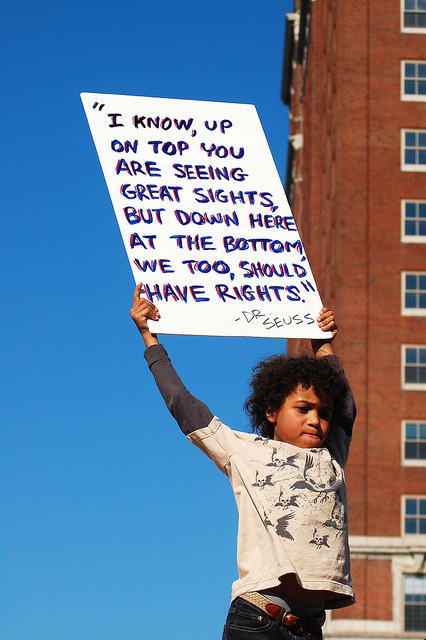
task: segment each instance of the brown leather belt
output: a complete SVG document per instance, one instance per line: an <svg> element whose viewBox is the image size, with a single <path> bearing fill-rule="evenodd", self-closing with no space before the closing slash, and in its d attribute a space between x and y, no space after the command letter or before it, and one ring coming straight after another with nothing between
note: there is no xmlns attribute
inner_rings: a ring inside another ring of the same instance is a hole
<svg viewBox="0 0 426 640"><path fill-rule="evenodd" d="M300 618L276 604L258 592L249 592L239 597L254 605L266 613L278 623L293 631L303 633L310 633L313 635L319 635L321 631L321 626L324 624L325 618L324 616L317 618Z"/></svg>

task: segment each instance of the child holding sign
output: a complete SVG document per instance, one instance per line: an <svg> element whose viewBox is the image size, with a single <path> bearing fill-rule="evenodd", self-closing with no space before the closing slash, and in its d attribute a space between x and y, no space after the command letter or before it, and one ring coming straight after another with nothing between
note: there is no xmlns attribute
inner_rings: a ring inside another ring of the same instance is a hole
<svg viewBox="0 0 426 640"><path fill-rule="evenodd" d="M347 606L355 601L350 576L346 508L346 496L343 469L347 459L355 413L354 401L347 381L329 339L311 341L315 357L304 356L294 357L277 356L267 359L256 367L246 408L257 435L233 431L212 414L207 406L192 396L178 377L164 348L148 328L147 319L159 320L158 309L150 302L140 298L141 284L135 290L131 315L147 346L145 357L167 406L187 438L205 452L231 480L239 512L238 559L239 579L233 584L231 604L222 640L275 640L287 638L322 638L321 626L325 619L324 610ZM338 332L332 312L322 308L317 322L323 331L332 331L332 340Z"/></svg>

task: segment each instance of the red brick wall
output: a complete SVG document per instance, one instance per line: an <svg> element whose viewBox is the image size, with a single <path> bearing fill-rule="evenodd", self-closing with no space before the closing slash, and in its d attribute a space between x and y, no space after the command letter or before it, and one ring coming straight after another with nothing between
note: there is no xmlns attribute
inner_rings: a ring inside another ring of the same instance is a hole
<svg viewBox="0 0 426 640"><path fill-rule="evenodd" d="M333 619L382 620L392 620L392 599L390 596L390 589L392 584L391 563L390 559L354 559L352 562L352 577L355 585L357 583L357 600L356 604L348 608L340 609L333 611L332 615Z"/></svg>
<svg viewBox="0 0 426 640"><path fill-rule="evenodd" d="M426 174L400 171L400 128L426 127L426 107L424 103L401 102L400 97L400 59L424 59L424 36L400 34L400 2L386 3L376 0L342 3L334 0L312 3L312 24L305 101L300 104L301 67L297 69L291 133L304 132L304 145L297 159L304 180L296 185L294 212L324 303L335 309L341 331L335 347L343 361L356 395L358 415L348 471L351 535L400 536L400 493L423 493L425 485L425 471L400 466L401 419L426 417L425 392L401 390L401 344L405 342L426 343L426 318L402 317L400 311L400 274L403 269L426 269L425 245L402 244L400 240L400 199L426 197Z"/></svg>
<svg viewBox="0 0 426 640"><path fill-rule="evenodd" d="M350 534L354 536L401 536L401 494L425 494L426 468L401 467L401 420L415 418L426 419L426 392L401 390L401 345L405 343L426 344L426 318L401 316L401 270L426 270L426 244L402 244L400 238L400 202L402 198L426 199L426 173L400 171L400 129L405 128L426 128L426 103L400 101L400 60L426 59L425 35L400 34L400 1L360 0L353 2L324 0L312 3L312 23L305 100L300 102L302 74L300 66L294 75L296 87L292 105L291 134L304 133L304 145L296 159L296 173L304 179L296 184L293 210L324 304L335 309L341 331L334 347L342 360L356 397L358 414L347 472ZM354 607L334 612L333 618L392 619L392 584L389 559L368 558L352 558L353 580L358 602ZM300 350L301 343L289 341L289 352Z"/></svg>

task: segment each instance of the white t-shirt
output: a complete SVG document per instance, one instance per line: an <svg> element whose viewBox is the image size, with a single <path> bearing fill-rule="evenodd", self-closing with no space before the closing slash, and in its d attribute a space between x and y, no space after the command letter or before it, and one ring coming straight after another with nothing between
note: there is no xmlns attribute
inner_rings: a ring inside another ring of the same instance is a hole
<svg viewBox="0 0 426 640"><path fill-rule="evenodd" d="M293 572L304 589L323 590L332 592L334 597L326 604L327 608L352 604L355 599L351 583L348 538L346 490L343 469L326 447L307 449L245 433L232 430L215 417L208 426L190 433L187 438L208 455L231 482L239 513L237 556L239 579L233 583L232 599L247 592L271 588L278 585L280 576ZM342 430L341 439L347 439Z"/></svg>
<svg viewBox="0 0 426 640"><path fill-rule="evenodd" d="M299 448L293 445L230 429L211 413L209 409L186 389L173 367L163 345L153 345L146 350L145 356L166 404L187 438L208 455L222 472L229 477L234 493L239 513L237 557L239 577L233 584L232 599L247 592L278 587L282 576L292 573L304 589L330 591L330 596L325 608L338 608L354 603L354 594L351 583L348 538L346 490L343 469L347 459L355 412L354 400L337 356L327 356L328 363L341 375L347 386L347 396L343 402L335 403L328 435L323 447L310 449Z"/></svg>

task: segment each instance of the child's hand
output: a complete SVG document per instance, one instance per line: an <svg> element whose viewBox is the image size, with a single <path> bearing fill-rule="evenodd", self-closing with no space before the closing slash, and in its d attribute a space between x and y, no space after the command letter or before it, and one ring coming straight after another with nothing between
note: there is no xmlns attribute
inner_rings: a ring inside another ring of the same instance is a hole
<svg viewBox="0 0 426 640"><path fill-rule="evenodd" d="M317 319L318 325L322 331L330 331L333 336L322 339L311 339L311 345L316 357L322 357L327 355L331 355L334 353L331 342L336 336L338 331L333 312L326 308L322 308Z"/></svg>
<svg viewBox="0 0 426 640"><path fill-rule="evenodd" d="M322 308L317 319L317 322L322 331L332 331L332 336L329 340L333 340L336 336L338 332L338 328L336 324L333 312L326 308Z"/></svg>
<svg viewBox="0 0 426 640"><path fill-rule="evenodd" d="M160 315L157 307L146 299L140 298L140 294L142 285L138 284L135 289L133 297L133 305L130 314L141 334L150 334L150 332L147 321L148 318L155 321L159 319Z"/></svg>

